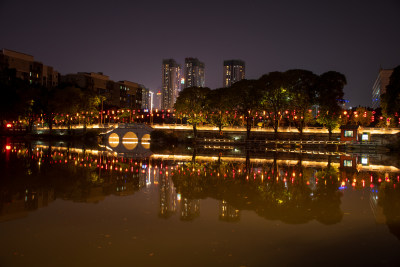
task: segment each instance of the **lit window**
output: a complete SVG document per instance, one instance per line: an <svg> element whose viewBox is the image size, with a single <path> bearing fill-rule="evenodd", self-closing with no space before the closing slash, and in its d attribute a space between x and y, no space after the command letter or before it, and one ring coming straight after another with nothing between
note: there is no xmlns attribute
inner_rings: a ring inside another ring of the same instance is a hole
<svg viewBox="0 0 400 267"><path fill-rule="evenodd" d="M353 131L352 130L350 131L345 130L344 133L344 137L353 137Z"/></svg>
<svg viewBox="0 0 400 267"><path fill-rule="evenodd" d="M344 160L343 162L343 166L346 167L352 167L352 160Z"/></svg>
<svg viewBox="0 0 400 267"><path fill-rule="evenodd" d="M361 164L364 165L368 165L368 158L366 157L362 157L361 160Z"/></svg>

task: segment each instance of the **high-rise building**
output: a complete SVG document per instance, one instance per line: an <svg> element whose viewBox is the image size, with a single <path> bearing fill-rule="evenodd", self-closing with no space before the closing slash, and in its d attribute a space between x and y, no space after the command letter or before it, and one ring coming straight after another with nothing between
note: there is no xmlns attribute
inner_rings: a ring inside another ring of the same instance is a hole
<svg viewBox="0 0 400 267"><path fill-rule="evenodd" d="M46 87L54 87L58 85L59 81L59 73L52 68L54 67L47 66L40 62L34 60L34 57L30 55L6 49L2 49L0 52L0 70L7 69L15 69L15 78L18 78L27 81L31 84L35 84L40 85Z"/></svg>
<svg viewBox="0 0 400 267"><path fill-rule="evenodd" d="M372 91L372 108L376 108L380 107L380 103L381 97L382 94L386 93L386 87L389 83L390 79L391 74L392 76L393 69L380 69L378 76L373 86Z"/></svg>
<svg viewBox="0 0 400 267"><path fill-rule="evenodd" d="M157 109L161 109L162 103L162 95L161 90L158 90L155 96L154 101L154 108Z"/></svg>
<svg viewBox="0 0 400 267"><path fill-rule="evenodd" d="M237 82L245 78L245 62L241 60L226 60L224 61L223 74L223 87L229 87L236 82Z"/></svg>
<svg viewBox="0 0 400 267"><path fill-rule="evenodd" d="M150 90L143 85L140 85L142 89L142 109L151 109L150 98Z"/></svg>
<svg viewBox="0 0 400 267"><path fill-rule="evenodd" d="M175 102L180 90L181 70L181 66L176 63L174 59L165 59L162 63L162 98L161 109L173 109Z"/></svg>
<svg viewBox="0 0 400 267"><path fill-rule="evenodd" d="M184 88L193 87L205 87L205 73L204 69L205 67L204 63L199 61L197 58L185 58L185 65L184 84Z"/></svg>

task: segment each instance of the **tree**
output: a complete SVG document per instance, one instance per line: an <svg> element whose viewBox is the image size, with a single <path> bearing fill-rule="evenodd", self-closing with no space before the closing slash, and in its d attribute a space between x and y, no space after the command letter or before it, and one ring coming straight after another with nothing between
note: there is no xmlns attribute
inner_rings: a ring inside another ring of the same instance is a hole
<svg viewBox="0 0 400 267"><path fill-rule="evenodd" d="M204 112L206 104L206 97L210 90L209 88L197 87L189 87L181 91L177 99L174 107L176 111L176 113L180 113L184 114L187 118L188 123L192 125L193 129L194 137L197 138L197 125L202 122L206 120Z"/></svg>
<svg viewBox="0 0 400 267"><path fill-rule="evenodd" d="M340 104L343 100L344 93L343 90L344 87L347 83L346 77L342 74L338 72L332 71L323 73L318 79L317 84L317 102L321 108L327 109L331 113L338 113L342 110Z"/></svg>
<svg viewBox="0 0 400 267"><path fill-rule="evenodd" d="M383 113L387 116L395 115L396 113L400 115L400 65L395 68L394 69L390 77L389 83L386 88L386 93L381 96L382 99L381 104L383 111Z"/></svg>
<svg viewBox="0 0 400 267"><path fill-rule="evenodd" d="M261 91L259 89L258 81L254 80L245 80L245 79L235 83L227 90L226 95L226 100L230 107L230 112L236 112L238 116L241 116L245 122L246 128L246 136L248 140L250 137L251 129L255 114L260 108Z"/></svg>
<svg viewBox="0 0 400 267"><path fill-rule="evenodd" d="M272 72L262 76L259 80L263 96L262 95L261 103L262 107L267 111L272 122L272 126L275 134L276 139L280 122L285 111L289 106L290 95L288 89L288 84L286 74L281 72Z"/></svg>
<svg viewBox="0 0 400 267"><path fill-rule="evenodd" d="M302 138L303 130L307 123L312 120L312 116L309 111L316 102L317 98L316 84L318 76L310 71L297 69L286 71L285 75L288 83L288 87L290 95L290 101L289 106L293 113L292 118L300 134L300 139Z"/></svg>
<svg viewBox="0 0 400 267"><path fill-rule="evenodd" d="M352 118L354 122L356 125L367 126L371 124L371 117L373 116L372 111L370 111L363 107L358 107L354 113Z"/></svg>
<svg viewBox="0 0 400 267"><path fill-rule="evenodd" d="M209 121L214 125L219 128L220 133L223 127L228 125L229 104L229 100L226 96L228 93L228 88L217 88L219 89L212 90L207 94L206 101L206 108L208 115Z"/></svg>
<svg viewBox="0 0 400 267"><path fill-rule="evenodd" d="M317 102L320 108L319 114L317 120L320 123L327 127L329 134L329 140L331 140L332 131L340 125L340 118L341 110L340 103L343 99L344 94L343 87L347 84L346 77L342 74L338 72L332 71L321 74L317 82Z"/></svg>
<svg viewBox="0 0 400 267"><path fill-rule="evenodd" d="M331 113L327 110L325 109L321 109L319 114L317 118L317 122L323 125L323 126L327 128L329 134L328 137L329 142L331 139L333 130L337 129L340 125L341 119L339 114L335 113Z"/></svg>
<svg viewBox="0 0 400 267"><path fill-rule="evenodd" d="M79 112L82 104L85 100L83 93L81 89L73 86L66 86L62 85L54 89L53 98L48 102L51 107L52 112L56 114L65 114L64 121L65 119L69 130L71 126L71 120L70 116L75 114Z"/></svg>

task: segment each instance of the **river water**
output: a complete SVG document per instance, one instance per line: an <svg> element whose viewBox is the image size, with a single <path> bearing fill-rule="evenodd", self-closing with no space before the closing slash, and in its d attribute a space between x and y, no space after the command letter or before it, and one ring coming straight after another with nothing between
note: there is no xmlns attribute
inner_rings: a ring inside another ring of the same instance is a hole
<svg viewBox="0 0 400 267"><path fill-rule="evenodd" d="M177 153L153 153L143 158L138 155L121 154L102 147L90 148L40 142L20 142L8 140L1 144L0 217L0 266L305 266L368 265L399 266L400 236L400 170L386 157L375 155L315 152L311 154L293 153L256 153L239 151L199 150L194 154L193 149Z"/></svg>

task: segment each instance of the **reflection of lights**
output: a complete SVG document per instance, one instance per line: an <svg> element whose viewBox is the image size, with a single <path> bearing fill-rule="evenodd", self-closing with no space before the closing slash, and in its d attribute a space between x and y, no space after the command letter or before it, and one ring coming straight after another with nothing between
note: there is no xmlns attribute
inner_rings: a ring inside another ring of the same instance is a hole
<svg viewBox="0 0 400 267"><path fill-rule="evenodd" d="M181 194L179 192L177 195L177 200L180 201L181 199Z"/></svg>

